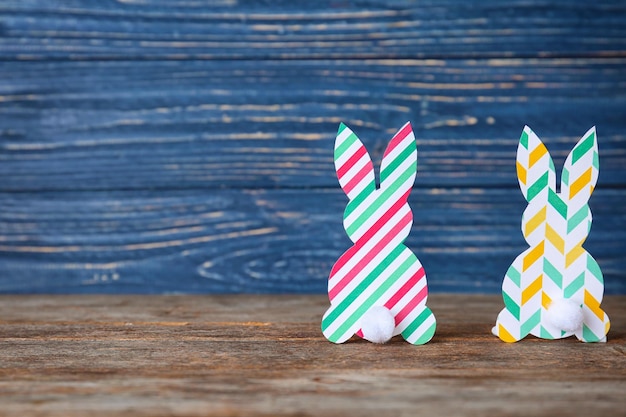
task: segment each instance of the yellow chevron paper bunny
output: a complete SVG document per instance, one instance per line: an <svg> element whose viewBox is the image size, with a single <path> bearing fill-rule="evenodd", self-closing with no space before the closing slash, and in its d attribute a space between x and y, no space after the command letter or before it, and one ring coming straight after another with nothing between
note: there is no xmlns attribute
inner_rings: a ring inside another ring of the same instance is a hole
<svg viewBox="0 0 626 417"><path fill-rule="evenodd" d="M556 178L554 164L546 147L532 130L526 125L521 136L517 152L517 172L519 184L528 205L522 217L522 232L530 248L517 257L507 272L503 282L502 291L505 307L499 314L493 333L505 342L517 342L529 334L546 339L557 339L574 335L580 340L586 342L604 342L610 326L609 318L600 307L604 291L603 277L598 264L582 246L590 230L592 218L588 203L597 181L599 169L598 147L595 127L591 128L578 142L568 156L563 168L560 192L556 191Z"/></svg>

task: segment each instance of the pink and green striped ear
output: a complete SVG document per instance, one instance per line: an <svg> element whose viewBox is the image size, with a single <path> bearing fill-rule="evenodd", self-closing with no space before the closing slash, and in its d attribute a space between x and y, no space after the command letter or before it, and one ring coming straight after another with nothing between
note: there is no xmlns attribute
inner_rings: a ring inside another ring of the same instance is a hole
<svg viewBox="0 0 626 417"><path fill-rule="evenodd" d="M381 164L380 178L381 184L381 189L393 189L402 194L406 194L407 197L414 183L417 171L417 148L414 134L410 122L407 122L393 137L385 150Z"/></svg>
<svg viewBox="0 0 626 417"><path fill-rule="evenodd" d="M595 126L586 132L574 147L568 156L564 165L562 176L561 191L560 195L563 200L579 204L574 204L575 207L585 205L589 199L594 189L597 182L599 171L599 160L598 149Z"/></svg>
<svg viewBox="0 0 626 417"><path fill-rule="evenodd" d="M552 159L546 147L536 134L527 126L525 126L520 139L517 152L517 174L520 188L525 198L528 202L538 197L547 199L549 190L556 192L556 178L554 164Z"/></svg>
<svg viewBox="0 0 626 417"><path fill-rule="evenodd" d="M334 157L335 167L340 185L351 201L359 195L363 193L370 193L376 190L375 175L372 161L364 145L354 133L345 125L341 122L336 138L334 152Z"/></svg>

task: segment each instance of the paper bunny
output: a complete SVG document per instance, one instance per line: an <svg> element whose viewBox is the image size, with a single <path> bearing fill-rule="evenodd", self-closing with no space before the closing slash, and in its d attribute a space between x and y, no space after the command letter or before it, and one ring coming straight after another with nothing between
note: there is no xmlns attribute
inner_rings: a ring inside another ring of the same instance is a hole
<svg viewBox="0 0 626 417"><path fill-rule="evenodd" d="M343 343L355 334L376 343L384 343L394 335L401 334L406 341L413 344L424 344L432 338L436 325L435 317L426 305L428 289L425 273L420 261L403 243L411 229L413 216L407 200L417 172L417 149L411 125L407 123L397 132L388 145L382 159L380 175L380 188L376 187L373 163L365 147L354 133L342 123L339 128L334 149L335 166L340 185L350 200L344 214L344 229L354 245L343 254L334 265L329 275L328 292L331 305L323 316L322 329L324 335L330 342Z"/></svg>
<svg viewBox="0 0 626 417"><path fill-rule="evenodd" d="M556 191L556 179L553 161L545 146L533 131L526 125L521 136L517 152L517 173L520 187L528 205L522 216L522 232L530 248L517 257L507 272L502 285L502 291L505 307L500 313L492 332L506 342L517 342L529 334L546 339L557 339L574 335L580 340L586 342L604 342L610 325L608 317L600 307L604 290L602 273L596 261L582 246L590 230L592 218L588 203L597 181L599 169L598 150L595 127L591 128L577 143L567 158L563 168L560 192Z"/></svg>

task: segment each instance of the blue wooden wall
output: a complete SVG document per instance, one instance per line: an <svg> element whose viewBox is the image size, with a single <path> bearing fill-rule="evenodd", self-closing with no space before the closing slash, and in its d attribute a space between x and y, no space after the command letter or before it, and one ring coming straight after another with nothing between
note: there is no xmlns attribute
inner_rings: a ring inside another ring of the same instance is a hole
<svg viewBox="0 0 626 417"><path fill-rule="evenodd" d="M93 293L324 292L331 265L350 244L341 225L346 199L336 181L332 158L334 138L340 120L353 127L379 163L388 138L408 119L413 123L419 147L419 172L410 201L416 218L408 243L426 266L431 291L497 292L509 263L526 247L519 228L525 202L518 190L514 162L518 138L525 123L531 126L549 147L559 170L570 148L589 127L597 125L601 159L599 184L590 202L595 222L585 247L596 257L605 275L607 293L626 293L626 6L623 1L588 1L330 0L310 1L4 0L0 2L0 293Z"/></svg>

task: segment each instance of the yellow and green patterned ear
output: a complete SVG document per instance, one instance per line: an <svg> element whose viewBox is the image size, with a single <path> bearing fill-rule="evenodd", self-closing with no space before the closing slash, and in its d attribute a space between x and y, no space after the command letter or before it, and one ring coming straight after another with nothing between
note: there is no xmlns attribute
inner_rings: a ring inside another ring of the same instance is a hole
<svg viewBox="0 0 626 417"><path fill-rule="evenodd" d="M520 188L525 198L528 202L538 197L543 199L547 199L549 190L556 191L556 178L554 164L552 159L546 147L536 134L527 126L525 126L520 139L517 152L517 174Z"/></svg>
<svg viewBox="0 0 626 417"><path fill-rule="evenodd" d="M586 132L574 147L568 156L564 165L562 174L561 191L561 198L568 202L568 206L575 212L587 203L594 189L597 182L599 171L599 162L598 149L595 126Z"/></svg>

